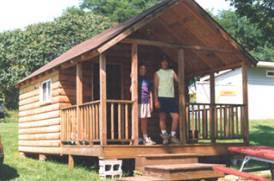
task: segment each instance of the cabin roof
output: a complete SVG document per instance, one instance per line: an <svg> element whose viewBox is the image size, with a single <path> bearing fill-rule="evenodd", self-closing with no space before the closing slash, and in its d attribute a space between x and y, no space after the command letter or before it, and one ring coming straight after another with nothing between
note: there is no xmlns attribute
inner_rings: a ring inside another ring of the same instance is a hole
<svg viewBox="0 0 274 181"><path fill-rule="evenodd" d="M124 39L114 39L119 35L130 29L135 25L143 23L145 24L141 26L132 30L132 33L138 31L142 27L151 22L152 21L144 22L151 17L155 17L162 12L174 6L173 5L178 6L182 3L188 6L191 4L190 8L194 8L200 13L199 16L203 17L206 22L210 24L210 26L215 25L211 28L217 30L223 37L225 33L225 39L227 38L232 47L241 53L248 64L256 64L257 62L248 52L243 49L241 45L226 32L213 18L194 1L190 0L165 0L137 16L132 18L127 21L105 31L73 47L58 57L53 60L32 73L28 76L18 82L18 86L25 81L30 79L36 76L59 66L67 62L79 57L85 53L98 50L101 47L112 41L116 42L111 46L113 46ZM125 38L131 34L128 34Z"/></svg>

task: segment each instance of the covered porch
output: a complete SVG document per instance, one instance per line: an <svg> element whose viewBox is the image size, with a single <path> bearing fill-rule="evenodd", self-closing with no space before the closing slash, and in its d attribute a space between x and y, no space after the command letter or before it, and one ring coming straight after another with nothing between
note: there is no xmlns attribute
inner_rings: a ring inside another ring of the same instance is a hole
<svg viewBox="0 0 274 181"><path fill-rule="evenodd" d="M138 140L140 132L138 116L138 64L145 63L148 68L148 76L152 79L153 75L159 67L162 54L167 54L172 61L171 66L177 73L179 77L179 82L177 86L176 97L179 102L179 109L180 119L178 133L182 145L189 145L205 144L210 145L232 143L238 144L241 143L248 144L247 83L247 68L248 64L244 62L233 64L224 65L219 68L211 68L201 71L193 71L200 66L197 58L191 56L190 52L201 54L207 53L211 55L215 54L224 53L228 55L233 53L225 49L211 48L204 46L191 46L182 44L168 43L168 41L152 40L146 40L137 38L133 36L122 41L105 52L97 56L86 61L68 64L60 72L60 79L66 96L69 101L61 111L61 139L63 148L95 146L118 145L138 146ZM237 67L242 67L242 80L243 104L237 104L215 103L215 78L214 74L220 71ZM210 103L205 103L191 102L188 93L188 87L192 78L205 75L209 75L210 79ZM160 144L161 142L157 109L153 114L152 118L149 122L149 135ZM206 66L213 67L211 62L205 63Z"/></svg>

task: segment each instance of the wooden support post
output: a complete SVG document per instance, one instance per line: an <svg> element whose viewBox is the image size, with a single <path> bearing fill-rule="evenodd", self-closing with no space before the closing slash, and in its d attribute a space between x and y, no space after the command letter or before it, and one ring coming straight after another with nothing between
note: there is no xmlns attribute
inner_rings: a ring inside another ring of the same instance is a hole
<svg viewBox="0 0 274 181"><path fill-rule="evenodd" d="M38 158L39 156L39 161L46 161L47 158L46 155L42 154L39 154Z"/></svg>
<svg viewBox="0 0 274 181"><path fill-rule="evenodd" d="M91 100L94 101L94 90L93 92L94 88L94 64L92 63L90 67L92 72L91 73L90 81L91 85Z"/></svg>
<svg viewBox="0 0 274 181"><path fill-rule="evenodd" d="M74 167L74 159L73 155L68 155L68 165L69 169L73 169Z"/></svg>
<svg viewBox="0 0 274 181"><path fill-rule="evenodd" d="M248 107L248 66L245 64L243 64L242 67L242 88L243 102L244 106L243 121L243 139L245 144L248 144L249 142L249 124Z"/></svg>
<svg viewBox="0 0 274 181"><path fill-rule="evenodd" d="M80 105L83 103L83 77L82 64L78 63L76 66L76 101L77 109L76 116L77 134L77 138L78 144L82 137L82 125L83 127L81 120L80 120L81 118L79 106Z"/></svg>
<svg viewBox="0 0 274 181"><path fill-rule="evenodd" d="M215 105L215 77L214 73L211 73L210 76L210 115L211 121L210 121L211 137L211 141L212 143L216 143L216 117L215 110L216 112Z"/></svg>
<svg viewBox="0 0 274 181"><path fill-rule="evenodd" d="M178 68L179 86L179 120L180 136L180 140L182 144L186 144L187 143L187 139L188 131L186 127L187 117L186 115L188 114L186 111L186 81L185 66L184 51L183 49L179 49L178 54Z"/></svg>
<svg viewBox="0 0 274 181"><path fill-rule="evenodd" d="M107 89L106 82L106 55L104 54L100 54L99 61L100 66L99 64L100 87L100 102L99 115L100 135L101 145L106 145L107 143L107 126L106 122L107 116L107 105L106 98L107 100L106 89Z"/></svg>
<svg viewBox="0 0 274 181"><path fill-rule="evenodd" d="M131 59L132 57L131 64L131 98L133 102L132 109L132 140L134 145L137 145L138 143L138 136L139 138L138 131L138 91L138 48L137 44L132 44Z"/></svg>
<svg viewBox="0 0 274 181"><path fill-rule="evenodd" d="M22 158L26 158L27 157L25 153L23 152L19 152L19 157Z"/></svg>

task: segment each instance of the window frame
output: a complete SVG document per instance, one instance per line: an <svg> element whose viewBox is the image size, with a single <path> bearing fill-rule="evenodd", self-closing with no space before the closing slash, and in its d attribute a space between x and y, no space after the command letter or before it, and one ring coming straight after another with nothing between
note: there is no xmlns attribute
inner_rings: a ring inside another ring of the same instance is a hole
<svg viewBox="0 0 274 181"><path fill-rule="evenodd" d="M274 78L274 74L274 70L266 70L266 77L270 78ZM270 72L273 73L273 75L269 75Z"/></svg>
<svg viewBox="0 0 274 181"><path fill-rule="evenodd" d="M51 103L52 99L52 83L51 79L50 79L43 81L42 83L41 81L40 88L40 103L43 104ZM46 87L46 91L47 89L48 91L49 89L48 98L47 100L44 100L44 94L43 85L45 84L50 86L50 88L48 89L48 87Z"/></svg>

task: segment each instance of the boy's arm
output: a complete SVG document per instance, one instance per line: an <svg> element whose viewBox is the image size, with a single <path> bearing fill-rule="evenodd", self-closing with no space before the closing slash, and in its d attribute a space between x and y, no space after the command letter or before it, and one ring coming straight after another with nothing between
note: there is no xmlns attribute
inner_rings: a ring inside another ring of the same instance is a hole
<svg viewBox="0 0 274 181"><path fill-rule="evenodd" d="M152 112L153 110L153 106L154 108L153 103L153 94L151 90L150 93L150 106Z"/></svg>

